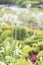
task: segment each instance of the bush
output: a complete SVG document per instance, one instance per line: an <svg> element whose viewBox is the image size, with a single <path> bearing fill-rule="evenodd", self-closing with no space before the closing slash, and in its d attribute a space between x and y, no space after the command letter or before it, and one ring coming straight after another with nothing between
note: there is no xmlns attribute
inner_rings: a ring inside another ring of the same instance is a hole
<svg viewBox="0 0 43 65"><path fill-rule="evenodd" d="M37 45L41 51L42 49L43 51L43 40L42 42L38 42Z"/></svg>
<svg viewBox="0 0 43 65"><path fill-rule="evenodd" d="M24 59L20 58L18 61L20 62L17 63L16 61L15 65L33 65L29 60L29 62Z"/></svg>
<svg viewBox="0 0 43 65"><path fill-rule="evenodd" d="M26 38L24 42L24 44L29 45L31 46L32 44L31 40L32 42L32 39L30 38Z"/></svg>
<svg viewBox="0 0 43 65"><path fill-rule="evenodd" d="M40 2L37 0L30 0L32 1L28 0L0 0L0 4L12 4L20 6L24 6L28 4L38 4ZM34 1L34 2L33 3L33 1Z"/></svg>
<svg viewBox="0 0 43 65"><path fill-rule="evenodd" d="M14 34L13 32L14 38L16 38L18 40L24 40L26 37L26 33L27 35L26 29L22 27L15 27L14 30Z"/></svg>
<svg viewBox="0 0 43 65"><path fill-rule="evenodd" d="M38 57L39 57L43 56L43 50L39 52L37 56Z"/></svg>

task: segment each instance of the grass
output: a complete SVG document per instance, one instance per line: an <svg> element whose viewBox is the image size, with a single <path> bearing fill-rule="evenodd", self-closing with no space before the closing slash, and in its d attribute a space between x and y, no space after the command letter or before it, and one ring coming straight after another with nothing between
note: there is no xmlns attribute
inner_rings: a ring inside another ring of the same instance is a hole
<svg viewBox="0 0 43 65"><path fill-rule="evenodd" d="M25 6L27 4L33 4L34 5L39 3L39 1L33 1L35 2L26 0L27 1L25 1L19 5L21 6Z"/></svg>

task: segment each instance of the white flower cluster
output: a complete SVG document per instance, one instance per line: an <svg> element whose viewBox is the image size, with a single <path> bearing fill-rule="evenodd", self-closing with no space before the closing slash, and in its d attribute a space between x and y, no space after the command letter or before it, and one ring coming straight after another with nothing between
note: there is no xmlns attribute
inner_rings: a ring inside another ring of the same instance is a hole
<svg viewBox="0 0 43 65"><path fill-rule="evenodd" d="M33 20L35 23L36 21L39 26L42 26L43 20L43 12L41 11L40 11L37 13L31 11L29 10L28 12L28 9L15 7L6 7L2 8L2 11L6 11L7 8L8 9L15 13L16 14L8 13L5 12L1 18L0 17L0 21L5 22L9 22L13 24L16 24L18 26L24 24L25 22L29 22L29 20ZM30 4L29 6L31 6Z"/></svg>
<svg viewBox="0 0 43 65"><path fill-rule="evenodd" d="M5 63L0 61L0 65L7 65Z"/></svg>

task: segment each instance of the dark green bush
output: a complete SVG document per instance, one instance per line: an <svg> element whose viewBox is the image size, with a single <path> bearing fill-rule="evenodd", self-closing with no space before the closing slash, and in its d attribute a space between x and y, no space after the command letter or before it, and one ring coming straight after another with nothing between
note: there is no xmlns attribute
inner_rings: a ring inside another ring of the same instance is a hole
<svg viewBox="0 0 43 65"><path fill-rule="evenodd" d="M0 0L0 4L12 4L17 5L22 7L28 4L38 4L40 2L37 0Z"/></svg>
<svg viewBox="0 0 43 65"><path fill-rule="evenodd" d="M14 30L13 35L15 39L20 40L24 40L26 37L26 33L27 35L26 29L22 27L15 27Z"/></svg>

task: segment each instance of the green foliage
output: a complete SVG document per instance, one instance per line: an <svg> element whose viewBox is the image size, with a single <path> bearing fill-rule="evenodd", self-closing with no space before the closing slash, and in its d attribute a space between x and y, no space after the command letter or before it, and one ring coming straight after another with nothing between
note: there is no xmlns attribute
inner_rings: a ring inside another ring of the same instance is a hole
<svg viewBox="0 0 43 65"><path fill-rule="evenodd" d="M23 51L23 55L24 57L28 57L29 55L29 51L31 51L31 48L28 46L24 46L23 50L21 51Z"/></svg>
<svg viewBox="0 0 43 65"><path fill-rule="evenodd" d="M18 27L14 28L14 35L13 33L14 39L16 36L16 39L20 40L24 40L26 37L26 33L27 35L26 29L22 27Z"/></svg>
<svg viewBox="0 0 43 65"><path fill-rule="evenodd" d="M34 65L30 62L27 62L24 58L24 60L21 58L17 60L20 62L16 63L14 64L16 65Z"/></svg>
<svg viewBox="0 0 43 65"><path fill-rule="evenodd" d="M40 2L37 0L0 0L0 3L10 4L14 4L20 6L24 6L28 4L36 4Z"/></svg>
<svg viewBox="0 0 43 65"><path fill-rule="evenodd" d="M38 57L43 57L43 50L38 53Z"/></svg>
<svg viewBox="0 0 43 65"><path fill-rule="evenodd" d="M33 65L29 59L31 54L33 53L34 54L36 53L38 58L43 57L43 41L42 41L43 40L43 36L42 36L43 35L40 29L40 33L39 33L39 29L38 32L32 29L29 29L29 28L27 29L26 27L25 28L20 26L19 27L12 26L10 27L9 25L6 25L6 26L0 26L0 59L1 59L1 61L6 63L6 65L8 64L8 65ZM42 64L43 65L43 63L42 62L39 62L40 61L36 62L36 65L41 65ZM41 41L39 41L39 38L41 39ZM34 32L35 32L35 35L34 35ZM39 33L38 35L37 33ZM11 27L13 27L11 28ZM41 33L41 34L40 34ZM42 38L41 37L42 37ZM41 48L41 49L40 49Z"/></svg>

